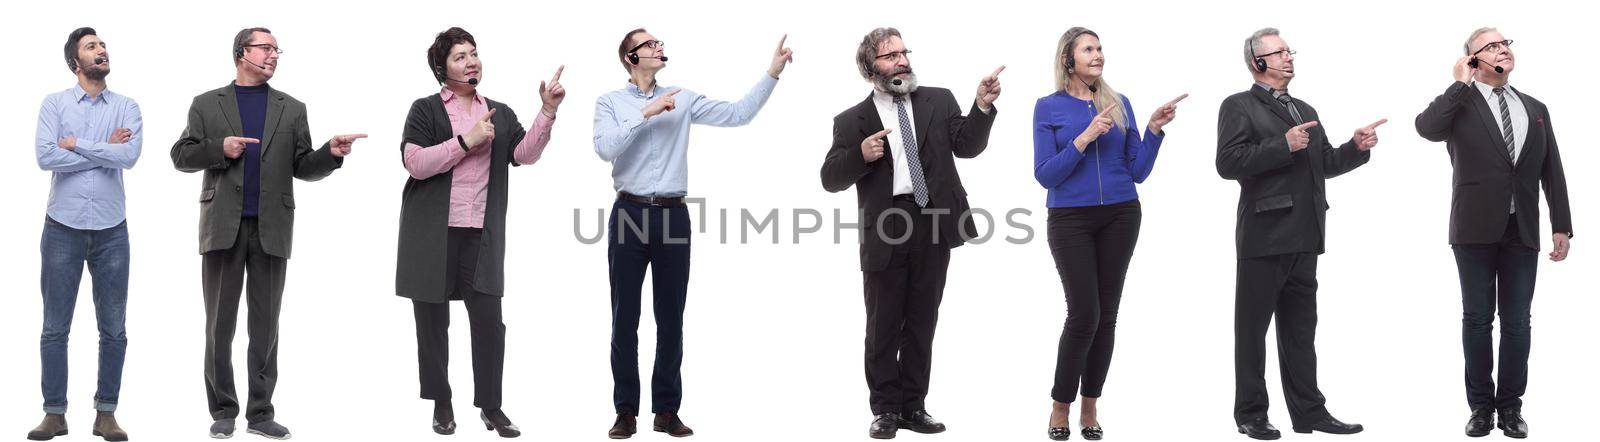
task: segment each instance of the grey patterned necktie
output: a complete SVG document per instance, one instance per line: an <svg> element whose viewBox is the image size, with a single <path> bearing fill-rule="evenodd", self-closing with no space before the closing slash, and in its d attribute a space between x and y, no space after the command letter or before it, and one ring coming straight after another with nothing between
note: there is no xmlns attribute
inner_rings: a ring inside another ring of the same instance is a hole
<svg viewBox="0 0 1600 442"><path fill-rule="evenodd" d="M912 125L905 106L903 97L895 96L893 100L898 112L898 119L902 136L902 146L908 167L915 200L920 207L926 207L929 201L929 197L919 156L918 149L913 132Z"/></svg>
<svg viewBox="0 0 1600 442"><path fill-rule="evenodd" d="M1284 105L1297 125L1304 124L1305 122L1302 117L1297 108L1293 103L1292 98L1286 91L1275 98Z"/></svg>
<svg viewBox="0 0 1600 442"><path fill-rule="evenodd" d="M1515 149L1513 127L1509 107L1506 100L1504 87L1496 87L1491 90L1497 98L1500 112L1500 118L1507 150L1509 156L1515 161Z"/></svg>

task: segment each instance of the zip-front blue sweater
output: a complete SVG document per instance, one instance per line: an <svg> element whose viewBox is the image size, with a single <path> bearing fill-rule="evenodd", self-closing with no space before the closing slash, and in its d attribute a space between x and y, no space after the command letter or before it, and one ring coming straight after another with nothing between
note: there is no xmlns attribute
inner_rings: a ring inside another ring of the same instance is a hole
<svg viewBox="0 0 1600 442"><path fill-rule="evenodd" d="M1141 140L1130 103L1122 96L1122 112L1126 113L1127 127L1121 130L1115 127L1079 152L1073 142L1087 127L1100 110L1095 108L1092 101L1081 100L1064 92L1057 92L1039 99L1036 104L1033 123L1034 157L1034 174L1039 183L1048 190L1047 207L1052 208L1110 205L1138 199L1134 183L1142 183L1151 172L1164 135L1155 135L1146 130Z"/></svg>

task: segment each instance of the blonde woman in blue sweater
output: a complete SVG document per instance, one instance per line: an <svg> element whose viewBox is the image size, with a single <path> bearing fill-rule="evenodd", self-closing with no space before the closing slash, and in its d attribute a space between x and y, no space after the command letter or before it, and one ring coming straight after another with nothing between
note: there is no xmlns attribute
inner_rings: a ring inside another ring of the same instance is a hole
<svg viewBox="0 0 1600 442"><path fill-rule="evenodd" d="M1069 409L1081 391L1080 425L1084 439L1100 440L1104 433L1097 420L1096 398L1100 397L1112 354L1116 318L1123 282L1137 239L1142 215L1135 187L1149 176L1165 134L1163 128L1175 117L1176 103L1188 95L1181 96L1156 109L1141 137L1128 99L1114 91L1101 76L1105 60L1097 33L1077 26L1062 35L1056 53L1055 93L1037 100L1034 116L1034 175L1048 193L1048 242L1065 291L1068 318L1059 344L1048 436L1053 440L1068 440Z"/></svg>

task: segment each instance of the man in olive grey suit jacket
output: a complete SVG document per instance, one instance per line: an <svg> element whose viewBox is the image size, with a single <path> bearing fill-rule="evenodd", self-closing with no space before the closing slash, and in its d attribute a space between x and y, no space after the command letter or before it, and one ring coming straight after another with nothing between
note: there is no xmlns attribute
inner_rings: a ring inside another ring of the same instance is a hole
<svg viewBox="0 0 1600 442"><path fill-rule="evenodd" d="M292 177L308 181L323 179L341 166L354 141L366 135L339 135L313 151L304 103L266 85L274 72L281 52L269 30L251 27L240 32L233 41L237 79L231 84L195 97L190 107L186 130L170 151L175 168L184 172L203 171L199 237L207 320L207 332L205 376L214 437L231 437L240 408L234 387L230 354L242 289L247 289L249 346L248 362L249 396L245 413L249 432L277 439L288 438L290 431L275 422L271 400L276 381L277 325L292 237L295 206Z"/></svg>

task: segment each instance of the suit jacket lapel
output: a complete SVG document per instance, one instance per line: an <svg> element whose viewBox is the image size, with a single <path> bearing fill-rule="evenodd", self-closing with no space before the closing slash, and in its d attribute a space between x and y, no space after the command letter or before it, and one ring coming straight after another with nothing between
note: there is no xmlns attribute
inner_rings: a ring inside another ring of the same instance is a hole
<svg viewBox="0 0 1600 442"><path fill-rule="evenodd" d="M1251 93L1286 124L1291 127L1298 125L1282 104L1268 92L1260 87L1256 86L1251 86Z"/></svg>
<svg viewBox="0 0 1600 442"><path fill-rule="evenodd" d="M1480 117L1485 128L1490 134L1490 144L1507 163L1511 163L1512 159L1505 145L1503 129L1488 106L1486 99L1475 84L1471 86L1472 102L1476 112Z"/></svg>
<svg viewBox="0 0 1600 442"><path fill-rule="evenodd" d="M931 123L933 106L931 94L920 94L914 93L910 96L912 103L912 110L914 121L914 130L920 159L926 164L927 153L925 148L928 137L927 130ZM926 170L926 166L922 169Z"/></svg>
<svg viewBox="0 0 1600 442"><path fill-rule="evenodd" d="M273 137L280 122L284 106L283 103L284 98L281 92L269 88L268 101L268 106L263 131L261 149L261 153L263 158L272 144Z"/></svg>
<svg viewBox="0 0 1600 442"><path fill-rule="evenodd" d="M241 120L238 109L237 99L232 84L219 90L222 91L217 94L217 102L219 107L225 118L230 126L231 132L235 136L243 136Z"/></svg>
<svg viewBox="0 0 1600 442"><path fill-rule="evenodd" d="M1523 106L1528 119L1527 131L1522 148L1522 154L1515 158L1514 166L1519 166L1523 163L1523 159L1527 157L1527 153L1531 151L1536 142L1542 150L1543 135L1542 131L1544 130L1543 119L1538 117L1530 98L1515 88L1511 87L1512 92L1516 93Z"/></svg>

